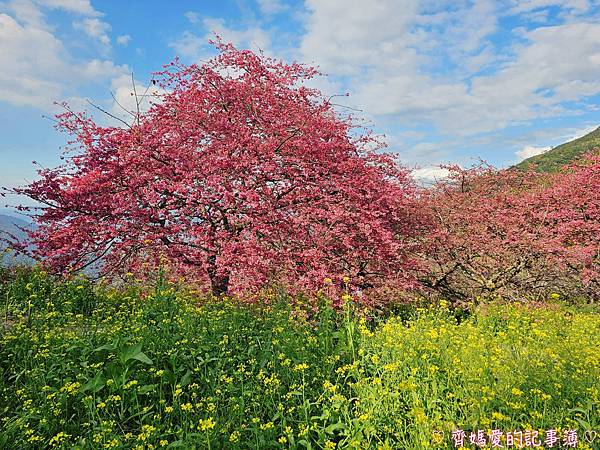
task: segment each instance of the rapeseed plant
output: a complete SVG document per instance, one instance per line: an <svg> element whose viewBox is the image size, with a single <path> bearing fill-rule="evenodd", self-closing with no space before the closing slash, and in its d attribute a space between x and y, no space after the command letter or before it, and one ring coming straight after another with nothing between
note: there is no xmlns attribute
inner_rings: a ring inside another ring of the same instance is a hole
<svg viewBox="0 0 600 450"><path fill-rule="evenodd" d="M579 310L558 303L545 307L495 303L483 305L459 321L445 301L436 307L415 309L412 314L375 321L360 315L350 294L345 292L341 314L325 306L316 316L272 301L268 311L257 306L238 304L233 298L210 302L184 287L160 282L153 289L131 280L121 289L93 285L84 279L55 279L40 271L16 272L0 284L0 297L6 299L0 331L0 448L36 449L41 448L219 448L408 449L453 448L450 437L453 430L532 430L598 430L600 398L600 318L597 312ZM579 448L594 448L592 444L582 442Z"/></svg>

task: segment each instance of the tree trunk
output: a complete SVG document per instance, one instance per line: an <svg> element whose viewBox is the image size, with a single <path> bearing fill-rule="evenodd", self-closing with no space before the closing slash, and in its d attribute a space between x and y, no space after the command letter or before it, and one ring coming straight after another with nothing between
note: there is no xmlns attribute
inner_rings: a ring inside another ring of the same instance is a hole
<svg viewBox="0 0 600 450"><path fill-rule="evenodd" d="M226 276L221 276L211 277L211 291L214 296L228 295L229 279L229 275L224 275Z"/></svg>
<svg viewBox="0 0 600 450"><path fill-rule="evenodd" d="M222 274L218 274L216 262L216 255L210 255L208 258L208 274L211 286L211 291L214 296L228 295L229 284L230 278L228 273Z"/></svg>

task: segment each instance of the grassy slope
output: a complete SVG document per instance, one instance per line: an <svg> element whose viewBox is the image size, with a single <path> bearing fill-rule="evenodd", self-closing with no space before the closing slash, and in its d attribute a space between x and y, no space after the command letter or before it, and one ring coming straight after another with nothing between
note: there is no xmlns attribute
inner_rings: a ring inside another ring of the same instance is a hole
<svg viewBox="0 0 600 450"><path fill-rule="evenodd" d="M537 171L542 172L555 172L562 166L576 159L593 148L600 147L600 127L584 136L569 142L562 144L543 154L531 157L516 165L516 168L525 169L532 164L537 164Z"/></svg>

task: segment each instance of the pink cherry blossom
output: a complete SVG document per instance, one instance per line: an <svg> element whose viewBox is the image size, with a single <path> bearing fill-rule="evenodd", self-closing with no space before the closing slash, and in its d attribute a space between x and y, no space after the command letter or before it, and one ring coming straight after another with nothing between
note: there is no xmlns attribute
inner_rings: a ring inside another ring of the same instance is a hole
<svg viewBox="0 0 600 450"><path fill-rule="evenodd" d="M344 275L350 277L351 288L364 291L388 284L404 288L414 286L415 253L421 244L418 237L428 225L416 202L416 189L407 170L398 165L392 155L380 152L382 145L370 134L355 127L352 117L341 117L319 92L303 84L318 73L315 69L296 63L288 64L217 41L218 56L204 64L187 66L175 61L159 74L158 85L167 93L128 127L101 126L88 115L69 110L58 116L58 128L71 135L70 147L75 153L67 157L65 165L39 171L40 179L17 191L44 205L44 209L35 219L39 227L30 236L39 259L58 272L78 270L100 261L102 276L133 272L144 277L162 261L174 275L182 275L216 294L253 292L274 282L290 290L319 288L326 276L341 287Z"/></svg>

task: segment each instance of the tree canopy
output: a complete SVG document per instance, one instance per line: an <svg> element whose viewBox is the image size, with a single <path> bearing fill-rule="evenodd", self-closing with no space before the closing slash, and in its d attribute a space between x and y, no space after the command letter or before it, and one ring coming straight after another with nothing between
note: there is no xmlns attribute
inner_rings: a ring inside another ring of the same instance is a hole
<svg viewBox="0 0 600 450"><path fill-rule="evenodd" d="M418 247L417 237L427 222L416 206L415 189L407 170L399 166L368 131L359 132L350 117L341 117L318 90L307 87L305 82L318 73L313 67L286 63L218 42L219 55L201 65L186 66L176 61L158 75L158 85L166 92L148 111L137 114L134 123L126 127L99 125L91 116L69 110L58 116L58 127L72 136L71 147L77 149L61 167L39 170L40 179L17 191L45 205L35 220L39 226L31 235L37 256L56 271L77 270L101 260L101 275L129 272L144 273L163 259L171 270L207 287L215 294L253 290L274 282L293 288L315 287L326 277L337 279L348 276L356 287L366 289L391 281L406 288L415 282L409 271L416 264L409 255Z"/></svg>

